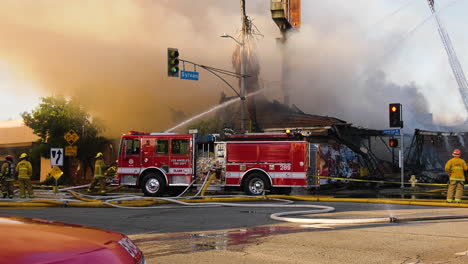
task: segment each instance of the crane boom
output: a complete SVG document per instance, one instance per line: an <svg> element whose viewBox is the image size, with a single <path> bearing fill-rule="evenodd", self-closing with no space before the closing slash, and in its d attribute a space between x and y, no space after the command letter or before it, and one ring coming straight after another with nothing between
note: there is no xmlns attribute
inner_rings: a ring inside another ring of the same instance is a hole
<svg viewBox="0 0 468 264"><path fill-rule="evenodd" d="M434 5L434 0L427 0L430 9L432 13L435 18L437 24L438 30L440 36L448 57L449 62L458 85L460 94L463 102L468 113L468 83L466 79L465 75L452 44L451 40L436 11Z"/></svg>

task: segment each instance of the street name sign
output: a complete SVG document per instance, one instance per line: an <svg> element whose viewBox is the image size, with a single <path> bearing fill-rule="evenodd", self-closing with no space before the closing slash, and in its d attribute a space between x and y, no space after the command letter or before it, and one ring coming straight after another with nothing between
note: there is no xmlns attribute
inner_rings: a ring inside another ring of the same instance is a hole
<svg viewBox="0 0 468 264"><path fill-rule="evenodd" d="M399 136L400 134L400 129L388 129L381 131L384 133L382 134L388 135L392 135Z"/></svg>
<svg viewBox="0 0 468 264"><path fill-rule="evenodd" d="M180 79L189 80L193 80L198 81L199 79L199 72L189 71L184 71L184 70L180 72Z"/></svg>

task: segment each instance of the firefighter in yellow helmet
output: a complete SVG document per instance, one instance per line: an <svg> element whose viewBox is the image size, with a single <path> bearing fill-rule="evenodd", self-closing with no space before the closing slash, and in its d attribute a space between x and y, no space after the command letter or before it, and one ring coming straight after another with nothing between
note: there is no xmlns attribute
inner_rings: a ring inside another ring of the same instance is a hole
<svg viewBox="0 0 468 264"><path fill-rule="evenodd" d="M460 158L462 152L458 149L455 149L452 153L453 158L448 161L445 166L445 170L449 176L449 184L447 194L447 202L450 203L454 201L460 204L464 189L465 176L464 172L468 170L468 166L464 160ZM453 199L455 195L455 201Z"/></svg>
<svg viewBox="0 0 468 264"><path fill-rule="evenodd" d="M26 198L25 191L26 188L30 199L35 197L33 191L31 181L32 171L32 167L31 163L27 160L27 154L23 152L20 156L20 161L16 166L16 173L18 174L18 178L20 191L20 198Z"/></svg>
<svg viewBox="0 0 468 264"><path fill-rule="evenodd" d="M3 198L6 198L7 196L11 199L14 195L13 182L15 179L15 169L13 161L13 157L11 155L7 155L5 159L5 161L1 167L0 172L0 179L2 186L2 190Z"/></svg>
<svg viewBox="0 0 468 264"><path fill-rule="evenodd" d="M95 157L96 159L94 171L94 178L89 187L87 191L90 193L94 191L94 188L98 182L100 186L100 193L105 195L106 191L106 179L104 173L107 168L107 166L104 162L103 158L103 154L100 152L98 152Z"/></svg>

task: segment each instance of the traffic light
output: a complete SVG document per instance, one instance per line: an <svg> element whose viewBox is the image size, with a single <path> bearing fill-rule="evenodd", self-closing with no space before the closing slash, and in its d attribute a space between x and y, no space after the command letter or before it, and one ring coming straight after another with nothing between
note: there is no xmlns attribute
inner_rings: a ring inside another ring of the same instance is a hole
<svg viewBox="0 0 468 264"><path fill-rule="evenodd" d="M389 126L392 127L397 127L401 128L403 127L402 114L402 105L398 103L391 103L393 104L389 104Z"/></svg>
<svg viewBox="0 0 468 264"><path fill-rule="evenodd" d="M179 66L178 68L179 62L179 54L178 49L174 48L168 48L168 53L167 51L168 57L168 77L179 77Z"/></svg>
<svg viewBox="0 0 468 264"><path fill-rule="evenodd" d="M389 146L393 148L397 148L398 146L398 140L393 138L389 139Z"/></svg>

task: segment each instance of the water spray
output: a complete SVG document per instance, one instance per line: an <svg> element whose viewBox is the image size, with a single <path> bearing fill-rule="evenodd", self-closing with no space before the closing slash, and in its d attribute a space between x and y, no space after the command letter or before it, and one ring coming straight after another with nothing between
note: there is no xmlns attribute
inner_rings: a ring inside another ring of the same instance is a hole
<svg viewBox="0 0 468 264"><path fill-rule="evenodd" d="M203 116L219 109L223 108L236 102L242 98L234 98L219 105L215 106L208 110L202 113L196 115L186 120L171 128L164 131L165 133L170 132L191 122ZM259 91L253 92L246 95L246 98L257 94L261 92L260 89Z"/></svg>

